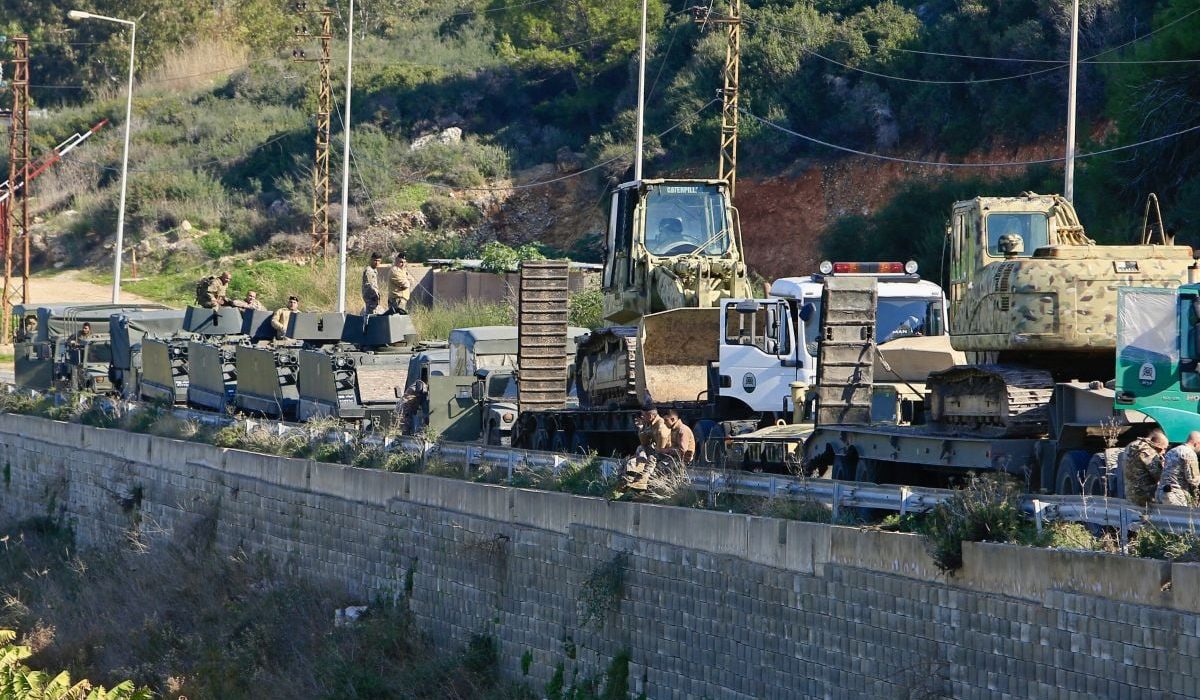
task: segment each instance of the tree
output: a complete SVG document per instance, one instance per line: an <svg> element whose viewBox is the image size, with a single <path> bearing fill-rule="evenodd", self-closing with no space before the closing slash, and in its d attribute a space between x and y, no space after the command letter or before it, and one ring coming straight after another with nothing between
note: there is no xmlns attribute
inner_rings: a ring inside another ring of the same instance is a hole
<svg viewBox="0 0 1200 700"><path fill-rule="evenodd" d="M93 686L87 679L72 683L69 674L65 671L53 676L46 672L33 670L21 663L33 654L28 646L13 645L17 633L11 630L0 630L0 700L152 700L153 695L148 688L137 689L131 681L125 681L108 690L101 686Z"/></svg>

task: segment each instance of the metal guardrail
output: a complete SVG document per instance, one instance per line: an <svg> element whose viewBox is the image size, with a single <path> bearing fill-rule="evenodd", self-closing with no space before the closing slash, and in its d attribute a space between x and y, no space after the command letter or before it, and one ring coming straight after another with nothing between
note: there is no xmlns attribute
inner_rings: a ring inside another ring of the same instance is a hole
<svg viewBox="0 0 1200 700"><path fill-rule="evenodd" d="M928 512L957 493L950 489L875 484L703 468L688 468L688 478L696 491L712 495L729 494L812 502L830 507L835 521L844 509L880 510L903 514ZM429 441L417 436L386 437L370 435L361 438L348 431L327 430L319 436L305 424L247 418L174 407L174 416L210 425L241 425L248 431L259 428L281 435L301 433L330 442L359 442L389 451L401 450L463 466L465 476L475 467L485 466L505 469L505 480L511 482L516 472L522 469L559 471L567 463L578 462L581 456L471 443ZM1128 541L1129 534L1146 525L1173 532L1200 532L1200 511L1194 508L1155 505L1141 509L1122 499L1102 496L1025 495L1020 503L1023 511L1035 520L1039 533L1050 522L1074 522L1117 529L1122 544ZM620 471L623 459L597 457L602 474L610 478ZM135 402L119 402L122 410L138 410L142 405Z"/></svg>

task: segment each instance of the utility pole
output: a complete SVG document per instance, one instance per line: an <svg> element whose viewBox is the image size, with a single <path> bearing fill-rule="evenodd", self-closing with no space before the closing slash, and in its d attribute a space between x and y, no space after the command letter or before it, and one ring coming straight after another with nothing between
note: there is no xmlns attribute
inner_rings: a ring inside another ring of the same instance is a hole
<svg viewBox="0 0 1200 700"><path fill-rule="evenodd" d="M317 15L321 24L319 35L320 55L314 59L307 58L304 50L298 48L292 52L292 60L296 62L317 62L319 79L317 122L313 181L312 250L313 256L327 256L330 239L329 212L329 203L331 191L330 180L330 148L332 100L332 89L330 71L332 40L332 10L325 8L318 10L308 10L306 2L295 2L295 10L300 16ZM305 25L301 24L295 27L296 38L308 38L312 36Z"/></svg>
<svg viewBox="0 0 1200 700"><path fill-rule="evenodd" d="M738 101L740 62L740 14L741 0L729 0L729 15L714 15L705 7L692 7L693 19L702 26L708 23L724 25L727 33L727 48L724 69L724 84L721 92L722 104L722 116L720 138L720 156L718 177L727 181L731 199L735 193L737 164L738 112Z"/></svg>
<svg viewBox="0 0 1200 700"><path fill-rule="evenodd" d="M21 188L12 190L7 209L9 225L4 242L5 263L4 270L3 318L0 322L0 339L5 343L11 342L13 336L12 321L12 307L18 303L28 303L29 262L28 201L31 183L25 182ZM28 170L30 151L28 127L29 93L28 55L28 36L21 35L13 38L11 90L13 99L9 133L9 183L15 186L19 178L24 181Z"/></svg>

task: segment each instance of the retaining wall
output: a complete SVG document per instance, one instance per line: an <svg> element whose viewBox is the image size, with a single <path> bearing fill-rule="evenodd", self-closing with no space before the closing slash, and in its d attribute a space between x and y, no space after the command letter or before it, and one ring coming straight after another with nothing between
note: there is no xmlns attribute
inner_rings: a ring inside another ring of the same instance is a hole
<svg viewBox="0 0 1200 700"><path fill-rule="evenodd" d="M273 457L21 416L0 415L3 468L0 521L49 515L70 521L82 546L121 543L132 528L179 534L208 526L218 546L265 552L292 569L343 586L351 599L395 598L408 605L438 643L459 646L481 632L499 640L503 666L514 678L522 675L522 656L529 653L528 683L539 690L561 669L566 682L599 674L623 649L630 653L630 691L651 698L1200 698L1200 567L1098 554L1067 553L988 544L967 545L964 569L951 579L937 572L917 537L740 515L600 500ZM619 581L620 595L606 594Z"/></svg>

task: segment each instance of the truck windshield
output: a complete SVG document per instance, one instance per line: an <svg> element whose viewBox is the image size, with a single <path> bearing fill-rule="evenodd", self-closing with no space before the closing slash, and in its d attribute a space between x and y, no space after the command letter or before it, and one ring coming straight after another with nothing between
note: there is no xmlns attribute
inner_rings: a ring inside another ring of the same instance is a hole
<svg viewBox="0 0 1200 700"><path fill-rule="evenodd" d="M1002 256L1003 252L999 249L999 239L1008 233L1020 236L1023 241L1024 252L1019 254L1022 257L1031 256L1037 248L1048 245L1048 220L1044 213L997 212L988 214L986 220L988 255Z"/></svg>
<svg viewBox="0 0 1200 700"><path fill-rule="evenodd" d="M724 205L725 198L717 185L663 185L649 186L645 199L645 246L650 253L656 255L681 255L695 253L698 249L705 255L722 255L730 248L731 238Z"/></svg>
<svg viewBox="0 0 1200 700"><path fill-rule="evenodd" d="M942 305L940 300L923 298L901 298L882 298L878 299L876 326L876 336L881 344L904 337L931 335L944 335L945 329L942 313ZM805 344L810 355L816 357L820 334L821 301L815 299L811 302L814 308L811 318L804 328Z"/></svg>
<svg viewBox="0 0 1200 700"><path fill-rule="evenodd" d="M904 337L932 335L940 335L944 333L941 317L941 301L933 299L893 298L889 299L881 298L878 302L877 313L876 336L881 344Z"/></svg>

